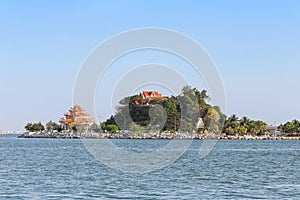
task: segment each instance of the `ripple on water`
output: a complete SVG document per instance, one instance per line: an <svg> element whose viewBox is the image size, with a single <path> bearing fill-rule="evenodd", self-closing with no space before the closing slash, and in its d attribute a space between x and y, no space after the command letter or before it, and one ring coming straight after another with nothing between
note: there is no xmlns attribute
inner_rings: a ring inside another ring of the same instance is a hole
<svg viewBox="0 0 300 200"><path fill-rule="evenodd" d="M84 147L80 140L26 139L11 138L0 139L0 199L294 199L300 196L300 148L300 141L219 141L211 153L203 159L198 159L198 151L203 141L194 141L190 149L179 159L171 165L158 171L145 174L128 174L108 168L94 159ZM118 146L135 151L152 151L165 145L169 141L159 140L113 140Z"/></svg>

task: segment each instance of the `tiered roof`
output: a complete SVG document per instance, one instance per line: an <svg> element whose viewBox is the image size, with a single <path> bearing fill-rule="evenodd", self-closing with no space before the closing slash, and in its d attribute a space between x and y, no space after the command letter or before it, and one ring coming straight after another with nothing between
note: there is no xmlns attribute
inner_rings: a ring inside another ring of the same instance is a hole
<svg viewBox="0 0 300 200"><path fill-rule="evenodd" d="M63 124L78 123L85 124L89 124L94 122L90 117L89 119L89 115L81 106L77 105L74 105L69 111L69 112L64 114L65 117L60 120L59 122Z"/></svg>

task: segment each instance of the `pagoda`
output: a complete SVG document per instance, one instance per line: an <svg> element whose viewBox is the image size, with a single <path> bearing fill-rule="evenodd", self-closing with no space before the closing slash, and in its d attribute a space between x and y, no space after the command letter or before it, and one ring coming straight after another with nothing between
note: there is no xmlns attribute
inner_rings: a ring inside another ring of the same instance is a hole
<svg viewBox="0 0 300 200"><path fill-rule="evenodd" d="M80 106L78 105L74 105L70 110L69 108L69 112L64 114L65 117L60 119L59 121L62 125L65 130L69 130L70 129L70 125L71 123L85 125L88 127L95 122L90 118L88 113Z"/></svg>

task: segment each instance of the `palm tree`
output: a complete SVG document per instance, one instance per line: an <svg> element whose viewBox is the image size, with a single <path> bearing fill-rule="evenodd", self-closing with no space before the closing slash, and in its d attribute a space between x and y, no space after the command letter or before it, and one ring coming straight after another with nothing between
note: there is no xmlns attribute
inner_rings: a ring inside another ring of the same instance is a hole
<svg viewBox="0 0 300 200"><path fill-rule="evenodd" d="M231 123L239 121L238 120L238 116L237 118L236 114L234 114L230 116L227 121L231 122Z"/></svg>
<svg viewBox="0 0 300 200"><path fill-rule="evenodd" d="M245 126L245 127L249 125L250 121L250 119L245 116L241 118L240 123L241 125Z"/></svg>

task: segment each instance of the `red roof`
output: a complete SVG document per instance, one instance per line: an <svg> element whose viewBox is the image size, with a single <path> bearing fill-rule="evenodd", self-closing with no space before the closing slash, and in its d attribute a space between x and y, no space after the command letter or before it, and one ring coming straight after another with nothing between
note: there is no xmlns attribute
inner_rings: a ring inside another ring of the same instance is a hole
<svg viewBox="0 0 300 200"><path fill-rule="evenodd" d="M64 124L68 124L73 122L80 123L91 123L95 122L93 120L89 118L89 114L87 113L86 112L83 108L78 105L74 105L74 107L70 109L68 113L64 114L65 116L65 118L62 118L59 122Z"/></svg>
<svg viewBox="0 0 300 200"><path fill-rule="evenodd" d="M143 91L142 94L143 98L147 99L149 97L161 97L162 96L161 93L160 93L156 91Z"/></svg>

